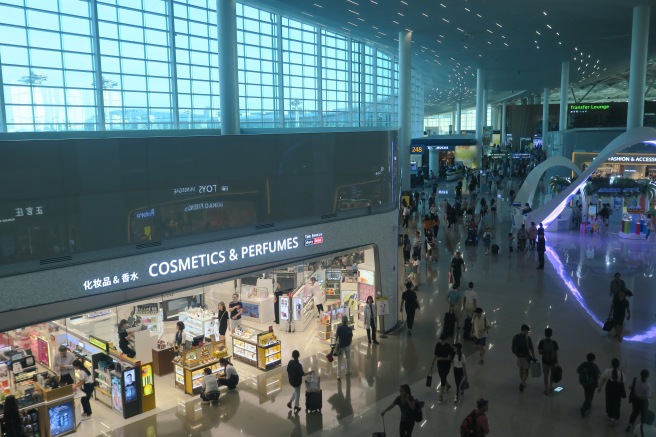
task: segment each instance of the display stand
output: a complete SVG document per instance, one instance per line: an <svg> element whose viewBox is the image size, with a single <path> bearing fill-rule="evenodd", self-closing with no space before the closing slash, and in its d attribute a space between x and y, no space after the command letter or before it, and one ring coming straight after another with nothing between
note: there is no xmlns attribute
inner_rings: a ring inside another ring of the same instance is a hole
<svg viewBox="0 0 656 437"><path fill-rule="evenodd" d="M181 312L179 315L179 320L185 323L186 340L192 341L194 337L203 336L209 338L212 334L216 335L215 331L214 320L212 316L208 311L200 309L192 309L185 312Z"/></svg>
<svg viewBox="0 0 656 437"><path fill-rule="evenodd" d="M242 295L241 299L243 311L241 315L242 319L249 321L253 321L257 323L264 324L271 322L275 319L274 308L273 283L272 279L260 279L257 280L257 286L242 285Z"/></svg>
<svg viewBox="0 0 656 437"><path fill-rule="evenodd" d="M177 355L172 346L164 349L152 349L151 355L152 355L153 370L155 375L159 376L163 376L173 372L174 370L173 360Z"/></svg>
<svg viewBox="0 0 656 437"><path fill-rule="evenodd" d="M276 337L273 332L265 331L259 331L242 325L238 327L232 338L234 358L265 371L269 370L281 364L281 342Z"/></svg>
<svg viewBox="0 0 656 437"><path fill-rule="evenodd" d="M37 383L34 387L42 393L43 399L42 403L26 408L26 410L32 408L38 411L39 420L38 420L41 430L39 435L43 436L58 437L75 432L77 426L80 422L81 418L77 415L74 401L73 386L69 385L50 390L41 386Z"/></svg>
<svg viewBox="0 0 656 437"><path fill-rule="evenodd" d="M624 214L622 220L621 228L619 234L619 238L626 239L646 239L647 223L647 218L641 214L637 213L635 214Z"/></svg>
<svg viewBox="0 0 656 437"><path fill-rule="evenodd" d="M218 362L220 358L228 356L225 340L214 342L189 350L185 350L182 355L174 360L175 382L175 386L190 395L197 394L200 392L205 367L210 367L214 375L222 369Z"/></svg>
<svg viewBox="0 0 656 437"><path fill-rule="evenodd" d="M135 358L134 356L135 361L148 362L152 359L152 350L156 347L159 338L157 334L153 334L148 330L143 330L134 332L134 349L136 353Z"/></svg>
<svg viewBox="0 0 656 437"><path fill-rule="evenodd" d="M291 302L291 315L294 322L294 329L297 331L305 331L310 322L314 317L315 305L313 296L310 293L306 292L306 287L304 283L296 289L291 295L290 304Z"/></svg>
<svg viewBox="0 0 656 437"><path fill-rule="evenodd" d="M328 300L333 299L340 299L340 290L342 279L353 272L351 270L341 269L326 269L326 278L324 283L326 299Z"/></svg>
<svg viewBox="0 0 656 437"><path fill-rule="evenodd" d="M116 330L115 326L117 322L116 314L110 311L99 311L72 318L68 318L66 322L66 329L77 331L78 337L85 338L91 335L101 338L113 338L116 334Z"/></svg>
<svg viewBox="0 0 656 437"><path fill-rule="evenodd" d="M135 316L140 318L143 325L146 326L148 331L152 334L156 335L157 339L161 338L163 334L164 327L163 326L163 310L159 309L155 310L154 307L144 305L144 306L136 306Z"/></svg>
<svg viewBox="0 0 656 437"><path fill-rule="evenodd" d="M354 321L351 315L348 307L341 307L338 302L326 305L326 311L322 312L316 324L317 326L317 338L321 341L328 344L335 344L335 331L337 327L342 321L342 317L345 316L349 317L349 326L354 327Z"/></svg>

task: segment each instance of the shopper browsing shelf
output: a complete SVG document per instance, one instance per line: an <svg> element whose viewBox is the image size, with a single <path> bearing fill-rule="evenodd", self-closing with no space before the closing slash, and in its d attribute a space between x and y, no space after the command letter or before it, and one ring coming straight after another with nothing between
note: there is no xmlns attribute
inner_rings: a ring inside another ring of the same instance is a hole
<svg viewBox="0 0 656 437"><path fill-rule="evenodd" d="M73 361L75 360L75 356L69 352L67 346L61 344L58 349L59 353L55 357L53 366L60 379L59 382L60 385L74 384L74 374Z"/></svg>
<svg viewBox="0 0 656 437"><path fill-rule="evenodd" d="M74 368L78 371L80 378L75 386L80 389L85 393L85 397L81 398L80 401L83 409L82 420L86 420L92 415L92 411L90 403L90 400L94 390L94 379L93 375L84 365L79 359L75 359L72 364Z"/></svg>
<svg viewBox="0 0 656 437"><path fill-rule="evenodd" d="M136 352L130 347L130 341L134 336L134 332L127 332L128 326L128 321L124 319L119 322L118 328L119 344L119 348L124 354L130 358L134 358L136 356Z"/></svg>
<svg viewBox="0 0 656 437"><path fill-rule="evenodd" d="M239 377L236 368L232 364L227 358L221 358L219 361L219 365L223 367L226 376L222 378L218 378L218 382L219 386L227 386L228 390L235 390L239 381Z"/></svg>
<svg viewBox="0 0 656 437"><path fill-rule="evenodd" d="M175 324L177 329L174 340L174 351L180 353L184 349L185 333L184 334L185 326L184 322L179 321Z"/></svg>
<svg viewBox="0 0 656 437"><path fill-rule="evenodd" d="M228 318L229 318L227 309L225 304L222 300L218 304L217 318L218 322L219 340L225 340L225 335L227 331L228 322Z"/></svg>
<svg viewBox="0 0 656 437"><path fill-rule="evenodd" d="M229 308L230 322L231 332L234 334L236 326L238 325L241 318L241 314L243 313L243 306L239 299L239 295L235 292L232 296L232 302L229 303Z"/></svg>
<svg viewBox="0 0 656 437"><path fill-rule="evenodd" d="M202 370L204 371L204 375L202 380L201 387L200 397L203 403L208 404L211 402L219 402L219 385L217 379L209 366Z"/></svg>

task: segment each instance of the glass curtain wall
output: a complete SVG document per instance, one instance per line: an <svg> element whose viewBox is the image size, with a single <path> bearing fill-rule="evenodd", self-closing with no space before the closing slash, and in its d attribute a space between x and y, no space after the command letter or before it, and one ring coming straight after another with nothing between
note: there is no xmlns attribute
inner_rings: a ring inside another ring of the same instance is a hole
<svg viewBox="0 0 656 437"><path fill-rule="evenodd" d="M220 128L217 16L216 0L0 0L0 34L12 36L0 40L0 132L34 131ZM237 3L238 72L241 126L247 128L298 127L398 127L398 61L393 55L350 37L289 18L274 12ZM420 74L412 70L412 100L413 130L420 134L423 117L423 87Z"/></svg>

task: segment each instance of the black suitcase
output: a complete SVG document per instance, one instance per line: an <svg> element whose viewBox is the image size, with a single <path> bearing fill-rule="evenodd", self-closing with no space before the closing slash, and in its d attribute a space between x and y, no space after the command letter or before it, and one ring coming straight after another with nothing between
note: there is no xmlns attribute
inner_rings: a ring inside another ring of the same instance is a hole
<svg viewBox="0 0 656 437"><path fill-rule="evenodd" d="M454 336L455 331L456 317L454 313L447 312L444 316L443 325L443 329L442 334L450 337Z"/></svg>
<svg viewBox="0 0 656 437"><path fill-rule="evenodd" d="M499 254L499 248L498 244L492 244L491 249L492 254Z"/></svg>
<svg viewBox="0 0 656 437"><path fill-rule="evenodd" d="M320 390L317 392L306 392L306 403L305 401L306 409L306 413L314 412L316 411L321 412L322 406L322 391Z"/></svg>
<svg viewBox="0 0 656 437"><path fill-rule="evenodd" d="M463 334L463 338L467 340L471 340L472 321L470 317L467 317L464 322Z"/></svg>

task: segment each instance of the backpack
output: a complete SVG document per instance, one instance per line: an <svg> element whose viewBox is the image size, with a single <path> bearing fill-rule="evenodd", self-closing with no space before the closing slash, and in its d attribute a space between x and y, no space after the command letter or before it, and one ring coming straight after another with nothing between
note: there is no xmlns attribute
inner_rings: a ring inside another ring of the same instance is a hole
<svg viewBox="0 0 656 437"><path fill-rule="evenodd" d="M469 415L465 417L461 423L460 430L460 437L478 437L477 421L477 417L480 415L476 413L476 409L469 414Z"/></svg>
<svg viewBox="0 0 656 437"><path fill-rule="evenodd" d="M585 386L596 385L597 381L597 376L594 368L592 364L586 362L581 368L581 372L579 374L579 383Z"/></svg>
<svg viewBox="0 0 656 437"><path fill-rule="evenodd" d="M556 354L554 342L550 339L545 339L542 343L542 361L547 364L553 364L556 360Z"/></svg>
<svg viewBox="0 0 656 437"><path fill-rule="evenodd" d="M419 423L423 421L423 414L422 407L426 404L422 401L419 401L419 400L415 398L415 422Z"/></svg>

